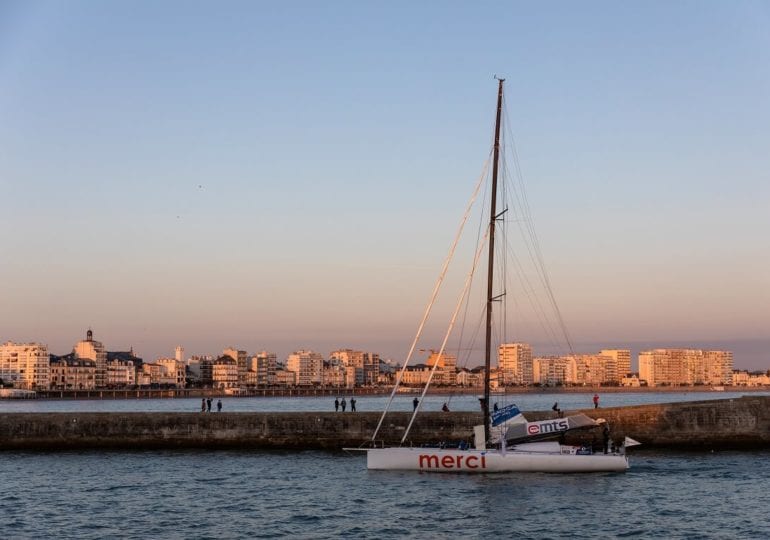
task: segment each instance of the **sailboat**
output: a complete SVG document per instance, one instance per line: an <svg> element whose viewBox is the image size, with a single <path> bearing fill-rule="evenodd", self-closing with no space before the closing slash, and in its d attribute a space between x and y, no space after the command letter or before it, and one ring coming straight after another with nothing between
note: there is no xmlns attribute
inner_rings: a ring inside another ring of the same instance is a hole
<svg viewBox="0 0 770 540"><path fill-rule="evenodd" d="M500 134L504 79L498 79L498 90L492 166L489 225L486 235L488 247L484 390L484 397L480 400L485 424L474 427L474 444L468 447L447 448L440 445L433 447L412 447L404 445L419 407L416 407L399 447L376 447L376 438L425 323L457 243L457 238L444 265L430 302L391 396L371 439L372 448L366 448L368 469L476 473L521 472L575 473L582 472L623 472L629 468L624 445L608 452L606 437L604 453L594 453L591 449L563 444L557 440L543 440L544 437L556 437L575 429L596 428L600 423L583 414L529 423L514 404L490 412L492 311L495 300L493 285L495 226L500 216L497 212L497 185L500 155ZM439 359L443 353L459 310L459 302L439 353ZM476 262L483 251L480 246L476 252ZM428 392L426 384L422 397ZM439 365L435 361L433 371Z"/></svg>

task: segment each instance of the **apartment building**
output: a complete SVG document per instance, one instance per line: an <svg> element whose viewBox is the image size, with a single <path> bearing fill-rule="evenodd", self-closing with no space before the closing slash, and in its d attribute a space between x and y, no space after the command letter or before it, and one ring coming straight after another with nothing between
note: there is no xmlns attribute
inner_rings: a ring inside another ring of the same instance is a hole
<svg viewBox="0 0 770 540"><path fill-rule="evenodd" d="M612 359L607 362L607 367L605 371L607 377L607 382L620 382L622 378L628 376L631 372L631 353L629 349L602 349L598 355Z"/></svg>
<svg viewBox="0 0 770 540"><path fill-rule="evenodd" d="M565 357L553 356L539 357L533 358L533 382L536 383L549 386L562 385L569 381L571 372L569 359Z"/></svg>
<svg viewBox="0 0 770 540"><path fill-rule="evenodd" d="M250 360L250 365L249 370L256 372L256 379L255 384L260 385L271 385L275 384L275 375L277 367L277 354L265 351L261 351L255 355Z"/></svg>
<svg viewBox="0 0 770 540"><path fill-rule="evenodd" d="M322 354L307 350L299 350L289 355L286 362L286 370L290 371L295 373L297 377L296 384L301 385L323 384L323 364L324 360Z"/></svg>
<svg viewBox="0 0 770 540"><path fill-rule="evenodd" d="M62 356L51 356L50 361L50 388L60 390L92 390L96 388L96 362L89 359L77 359L74 352L68 355Z"/></svg>
<svg viewBox="0 0 770 540"><path fill-rule="evenodd" d="M101 388L107 386L107 351L102 343L93 339L93 331L89 329L85 340L79 341L75 346L73 350L75 358L83 360L90 360L94 362L96 367L95 380L95 386Z"/></svg>
<svg viewBox="0 0 770 540"><path fill-rule="evenodd" d="M378 383L380 374L380 356L376 353L347 349L340 349L331 352L329 356L331 360L337 361L345 366L353 366L356 370L356 385L373 385Z"/></svg>
<svg viewBox="0 0 770 540"><path fill-rule="evenodd" d="M656 349L639 352L639 378L647 382L648 386L665 385L723 385L731 383L733 364L733 356L731 351L711 351L695 349Z"/></svg>
<svg viewBox="0 0 770 540"><path fill-rule="evenodd" d="M506 344L501 344L498 348L498 366L502 377L499 383L503 385L528 385L534 382L532 349L530 345L525 343L510 343Z"/></svg>
<svg viewBox="0 0 770 540"><path fill-rule="evenodd" d="M0 377L6 384L10 383L16 388L29 389L29 390L50 388L50 368L49 364L50 358L47 346L36 343L16 343L9 341L0 346Z"/></svg>
<svg viewBox="0 0 770 540"><path fill-rule="evenodd" d="M238 375L238 383L245 386L245 381L246 373L249 369L249 358L247 352L230 347L224 349L223 356L228 356L233 359L236 363Z"/></svg>

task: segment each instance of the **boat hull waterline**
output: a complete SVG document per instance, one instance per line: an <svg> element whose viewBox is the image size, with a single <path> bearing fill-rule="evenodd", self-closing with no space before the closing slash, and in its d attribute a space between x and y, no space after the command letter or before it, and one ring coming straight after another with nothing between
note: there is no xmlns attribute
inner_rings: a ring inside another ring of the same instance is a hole
<svg viewBox="0 0 770 540"><path fill-rule="evenodd" d="M626 455L614 454L593 454L587 455L507 450L504 454L498 450L479 450L473 449L463 450L455 449L393 447L367 449L367 468L371 470L412 470L430 472L479 473L529 472L561 473L624 472L630 467Z"/></svg>

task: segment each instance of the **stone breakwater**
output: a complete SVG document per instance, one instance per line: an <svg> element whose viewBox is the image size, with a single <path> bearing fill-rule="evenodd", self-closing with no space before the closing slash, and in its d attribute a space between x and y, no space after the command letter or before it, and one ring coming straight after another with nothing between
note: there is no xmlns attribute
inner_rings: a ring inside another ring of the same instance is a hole
<svg viewBox="0 0 770 540"><path fill-rule="evenodd" d="M336 450L346 447L358 447L368 441L379 419L379 413L331 413L0 413L0 450L33 450L56 451L95 449L323 449ZM592 418L605 418L610 424L614 441L629 436L643 443L646 448L673 448L709 450L770 448L770 397L750 396L734 399L581 410ZM472 427L482 422L481 413L461 412L429 412L419 414L410 432L409 443L418 445L440 441L454 442L471 439ZM409 413L397 412L388 414L378 437L379 444L399 443L410 417ZM588 432L570 437L576 442L598 441L601 434ZM524 412L531 421L555 418L554 412Z"/></svg>

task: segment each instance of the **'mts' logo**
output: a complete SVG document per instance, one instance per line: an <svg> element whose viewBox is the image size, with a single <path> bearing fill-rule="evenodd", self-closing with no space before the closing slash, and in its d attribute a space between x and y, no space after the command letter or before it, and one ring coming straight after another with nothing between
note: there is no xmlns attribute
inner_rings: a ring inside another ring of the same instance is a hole
<svg viewBox="0 0 770 540"><path fill-rule="evenodd" d="M558 432L567 430L569 426L568 419L560 419L562 420L545 421L530 423L527 426L527 433L531 435L545 434Z"/></svg>

